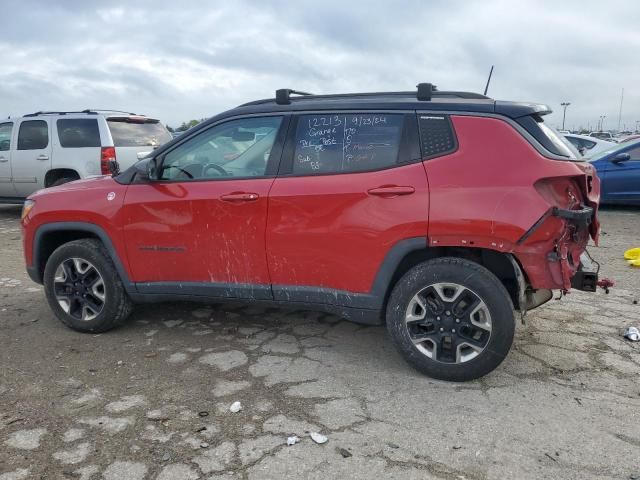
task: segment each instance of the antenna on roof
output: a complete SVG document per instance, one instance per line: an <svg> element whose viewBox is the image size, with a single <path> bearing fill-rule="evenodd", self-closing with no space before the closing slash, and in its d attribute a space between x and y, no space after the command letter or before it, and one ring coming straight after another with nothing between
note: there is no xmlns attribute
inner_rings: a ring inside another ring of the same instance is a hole
<svg viewBox="0 0 640 480"><path fill-rule="evenodd" d="M493 73L494 66L492 65L490 70L486 85L483 94L486 96L492 76L492 71Z"/></svg>

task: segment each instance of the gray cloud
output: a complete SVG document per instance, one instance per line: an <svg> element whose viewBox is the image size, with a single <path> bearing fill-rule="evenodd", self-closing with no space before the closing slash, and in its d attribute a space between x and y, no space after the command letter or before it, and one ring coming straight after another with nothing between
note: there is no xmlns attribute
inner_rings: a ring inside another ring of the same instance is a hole
<svg viewBox="0 0 640 480"><path fill-rule="evenodd" d="M632 128L640 116L640 67L633 54L640 50L640 3L627 1L577 2L487 0L470 2L421 1L417 0L350 2L331 0L308 2L237 0L233 2L106 1L98 3L81 1L4 0L0 17L0 118L45 109L115 108L150 114L170 124L211 115L245 101L271 96L276 88L289 87L321 93L378 90L411 90L419 81L430 81L445 89L482 90L490 64L497 65L489 94L495 98L545 102L556 110L549 120L556 125L561 121L559 102L572 101L567 114L568 127L595 126L599 115L607 115L605 127L616 128L621 87L626 89L622 124Z"/></svg>

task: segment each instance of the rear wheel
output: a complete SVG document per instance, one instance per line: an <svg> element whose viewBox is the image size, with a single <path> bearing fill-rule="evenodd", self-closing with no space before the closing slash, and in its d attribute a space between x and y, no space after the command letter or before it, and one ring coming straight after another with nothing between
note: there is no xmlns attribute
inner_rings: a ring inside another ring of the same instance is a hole
<svg viewBox="0 0 640 480"><path fill-rule="evenodd" d="M118 326L128 317L132 310L132 304L126 293L113 263L100 242L92 239L83 239L70 242L59 247L48 259L44 274L44 285L48 303L56 315L65 325L82 332L103 332Z"/></svg>
<svg viewBox="0 0 640 480"><path fill-rule="evenodd" d="M408 362L418 370L434 378L452 381L465 381L478 378L492 371L504 360L512 344L515 328L512 303L508 293L498 278L485 268L473 262L457 258L448 257L432 260L418 265L405 274L396 285L389 299L386 316L388 331L393 341Z"/></svg>

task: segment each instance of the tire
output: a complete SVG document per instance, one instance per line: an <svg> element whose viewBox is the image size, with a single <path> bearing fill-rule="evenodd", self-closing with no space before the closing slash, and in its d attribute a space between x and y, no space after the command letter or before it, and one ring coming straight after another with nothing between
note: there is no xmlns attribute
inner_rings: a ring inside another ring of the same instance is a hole
<svg viewBox="0 0 640 480"><path fill-rule="evenodd" d="M80 179L77 177L61 177L54 181L49 187L54 187L73 181Z"/></svg>
<svg viewBox="0 0 640 480"><path fill-rule="evenodd" d="M132 312L132 305L114 265L101 242L91 239L81 239L64 244L55 250L46 263L44 274L44 288L49 305L59 320L69 327L79 332L98 333L110 330L122 324Z"/></svg>
<svg viewBox="0 0 640 480"><path fill-rule="evenodd" d="M515 328L513 304L509 295L500 280L484 267L471 261L453 257L444 257L422 263L409 270L396 284L390 296L386 311L386 323L388 332L395 345L408 363L421 372L436 379L460 382L479 378L494 370L506 357L512 345Z"/></svg>

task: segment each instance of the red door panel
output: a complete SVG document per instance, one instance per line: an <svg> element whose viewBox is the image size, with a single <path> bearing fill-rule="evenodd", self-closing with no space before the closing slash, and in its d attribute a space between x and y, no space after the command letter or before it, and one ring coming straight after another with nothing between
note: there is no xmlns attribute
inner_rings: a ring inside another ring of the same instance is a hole
<svg viewBox="0 0 640 480"><path fill-rule="evenodd" d="M270 193L267 229L267 256L273 285L315 286L360 293L369 292L377 272L387 252L399 240L414 237L426 237L428 224L428 189L425 171L421 163L417 163L379 171L344 174L276 178Z"/></svg>
<svg viewBox="0 0 640 480"><path fill-rule="evenodd" d="M133 282L195 282L269 285L269 278L265 254L265 231L268 191L273 182L272 178L257 179L166 183L157 183L142 185L132 185L128 188L123 209L124 233Z"/></svg>

